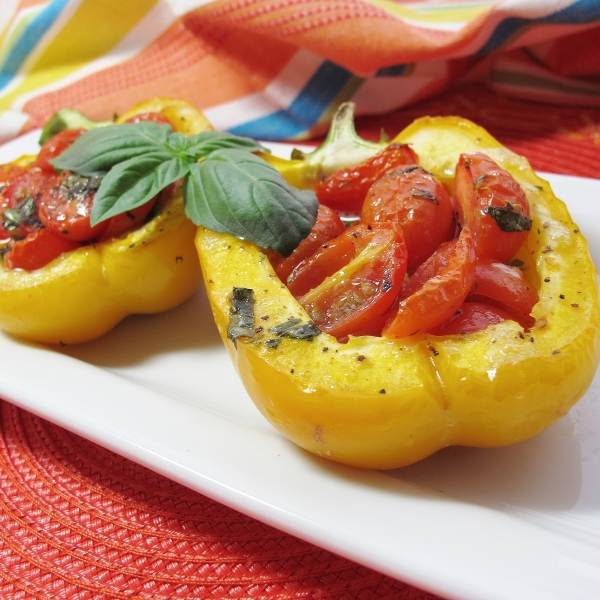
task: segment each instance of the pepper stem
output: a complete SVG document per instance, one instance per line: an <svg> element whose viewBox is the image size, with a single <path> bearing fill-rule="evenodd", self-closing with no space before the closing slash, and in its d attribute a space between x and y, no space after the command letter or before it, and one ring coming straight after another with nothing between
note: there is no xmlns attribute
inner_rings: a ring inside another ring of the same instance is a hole
<svg viewBox="0 0 600 600"><path fill-rule="evenodd" d="M55 135L66 129L82 129L89 130L110 125L112 125L114 121L94 121L90 119L78 110L70 108L64 108L53 114L46 123L43 129L38 143L42 145Z"/></svg>
<svg viewBox="0 0 600 600"><path fill-rule="evenodd" d="M318 167L322 174L326 176L340 169L349 167L366 160L385 148L388 144L388 139L383 131L379 143L369 141L360 137L355 130L354 119L356 105L351 102L345 102L340 105L333 117L329 131L323 143L313 152L305 153L297 149L292 150L291 158L305 161L307 165Z"/></svg>

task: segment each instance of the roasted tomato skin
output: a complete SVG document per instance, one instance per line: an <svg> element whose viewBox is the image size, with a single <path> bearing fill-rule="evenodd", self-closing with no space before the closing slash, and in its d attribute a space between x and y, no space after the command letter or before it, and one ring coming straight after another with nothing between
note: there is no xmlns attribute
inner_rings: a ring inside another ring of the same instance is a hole
<svg viewBox="0 0 600 600"><path fill-rule="evenodd" d="M388 173L375 182L369 190L362 208L361 221L368 224L392 219L399 225L403 233L408 252L408 272L412 273L443 243L452 239L455 232L454 210L446 189L432 174L419 167L416 166Z"/></svg>
<svg viewBox="0 0 600 600"><path fill-rule="evenodd" d="M354 167L339 170L327 177L316 186L315 191L320 203L337 210L359 215L369 188L374 182L392 169L397 169L418 164L418 156L408 145L395 143L390 145L371 158Z"/></svg>
<svg viewBox="0 0 600 600"><path fill-rule="evenodd" d="M108 220L92 226L90 219L94 196L100 185L100 178L82 176L66 171L52 177L49 185L38 202L38 211L39 217L44 226L56 235L77 242L87 242L99 238L108 227Z"/></svg>
<svg viewBox="0 0 600 600"><path fill-rule="evenodd" d="M138 228L144 223L153 209L157 200L155 198L141 206L108 219L106 227L98 237L98 241L106 241L112 238L115 238Z"/></svg>
<svg viewBox="0 0 600 600"><path fill-rule="evenodd" d="M281 280L285 283L296 266L313 254L321 247L325 244L343 233L346 228L343 222L339 216L335 211L328 207L321 205L319 207L316 221L310 233L293 252L289 257L284 257L274 251L267 251L268 256L275 271Z"/></svg>
<svg viewBox="0 0 600 600"><path fill-rule="evenodd" d="M473 333L480 331L491 325L497 324L506 320L513 320L512 315L499 307L480 302L466 301L462 305L456 312L452 318L437 327L433 328L429 331L430 334L439 336L448 335L459 335Z"/></svg>
<svg viewBox="0 0 600 600"><path fill-rule="evenodd" d="M66 129L55 135L42 146L32 166L38 168L47 173L52 174L56 174L56 169L51 165L50 161L58 156L74 143L85 131L85 129Z"/></svg>
<svg viewBox="0 0 600 600"><path fill-rule="evenodd" d="M124 121L126 123L131 123L152 122L158 124L168 124L172 126L171 122L166 116L159 112L148 112L141 114L135 115L129 118Z"/></svg>
<svg viewBox="0 0 600 600"><path fill-rule="evenodd" d="M25 173L25 169L23 167L13 164L0 165L0 213L3 214L6 209L14 206L14 203L11 198L7 193L7 191L12 181ZM0 222L0 242L4 242L10 240L12 237L11 230L4 227L4 218Z"/></svg>
<svg viewBox="0 0 600 600"><path fill-rule="evenodd" d="M23 239L12 243L10 248L3 256L4 265L10 269L23 269L29 271L34 271L44 266L65 252L69 252L78 248L79 244L60 237L43 228L37 228L29 234Z"/></svg>
<svg viewBox="0 0 600 600"><path fill-rule="evenodd" d="M510 314L512 319L517 321L526 329L530 329L535 323L535 319L530 315L534 306L539 300L539 295L537 290L526 278L521 270L516 267L488 259L479 259L476 265L473 289L466 301L481 302L494 305Z"/></svg>
<svg viewBox="0 0 600 600"><path fill-rule="evenodd" d="M299 265L300 275L290 283L290 291L298 296L298 300L319 328L338 338L343 338L385 314L399 293L406 270L407 251L403 239L395 224L387 222L368 227L360 223L348 229L345 233Z"/></svg>
<svg viewBox="0 0 600 600"><path fill-rule="evenodd" d="M37 168L26 168L12 171L11 178L7 179L0 197L0 208L2 212L2 218L0 230L0 236L4 239L11 238L15 240L23 239L40 225L36 209L37 203L47 188L50 182L50 175Z"/></svg>
<svg viewBox="0 0 600 600"><path fill-rule="evenodd" d="M473 239L468 228L464 228L457 239L445 243L418 269L401 292L398 310L384 327L382 335L389 338L399 338L408 337L420 332L427 332L448 320L462 304L472 288L475 274L475 251Z"/></svg>
<svg viewBox="0 0 600 600"><path fill-rule="evenodd" d="M490 258L503 263L508 263L525 242L528 236L531 225L529 202L521 187L513 177L485 154L478 152L461 154L457 163L454 185L454 202L457 208L459 222L461 226L468 226L472 232L478 258Z"/></svg>

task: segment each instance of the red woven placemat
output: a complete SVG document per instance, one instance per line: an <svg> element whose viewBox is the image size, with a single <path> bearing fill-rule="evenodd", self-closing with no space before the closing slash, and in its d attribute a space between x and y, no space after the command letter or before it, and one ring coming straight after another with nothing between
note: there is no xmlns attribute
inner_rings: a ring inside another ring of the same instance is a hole
<svg viewBox="0 0 600 600"><path fill-rule="evenodd" d="M7 402L1 402L0 471L0 599L59 598L79 599L122 598L174 599L289 598L377 600L381 599L434 600L433 596L313 546L226 507Z"/></svg>
<svg viewBox="0 0 600 600"><path fill-rule="evenodd" d="M83 599L120 598L184 599L201 598L288 598L381 600L388 599L435 600L432 595L320 549L241 514L8 403L0 401L0 599L54 598ZM600 178L600 111L525 104L498 97L480 86L463 86L422 105L381 117L359 118L357 128L361 134L376 138L383 126L392 136L415 117L426 114L461 114L483 125L504 144L529 157L535 169Z"/></svg>

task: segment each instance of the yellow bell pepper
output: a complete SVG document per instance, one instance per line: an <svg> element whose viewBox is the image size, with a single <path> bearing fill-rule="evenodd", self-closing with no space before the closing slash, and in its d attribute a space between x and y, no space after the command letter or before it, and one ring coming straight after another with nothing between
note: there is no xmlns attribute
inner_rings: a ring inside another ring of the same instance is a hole
<svg viewBox="0 0 600 600"><path fill-rule="evenodd" d="M200 228L195 239L207 291L220 334L252 400L267 419L288 438L306 450L331 460L359 467L389 469L411 464L449 445L496 447L520 442L538 434L568 412L590 385L599 361L600 317L596 271L589 255L585 239L571 219L565 205L552 194L549 184L534 173L526 160L505 149L483 129L461 118L422 118L408 127L393 141L409 143L420 157L422 166L450 186L459 154L472 151L484 152L512 174L522 186L530 202L533 224L527 243L519 255L525 264L525 273L539 291L539 302L532 311L537 323L528 334L514 321L505 321L473 334L438 337L423 333L399 341L367 336L353 337L344 345L323 332L300 340L281 330L296 322L301 326L311 322L307 314L277 277L263 251L252 243ZM246 305L246 338L232 335L232 316L240 311L240 303L231 301L234 288L253 289L253 303L241 301L241 313ZM298 178L300 167L295 162L288 165Z"/></svg>
<svg viewBox="0 0 600 600"><path fill-rule="evenodd" d="M194 245L195 226L185 216L182 197L179 192L162 207L154 218L139 228L124 235L101 243L84 246L60 256L47 265L34 271L10 270L0 264L0 328L9 333L28 340L52 344L68 344L85 342L105 334L129 314L160 312L175 307L193 294L202 279ZM186 102L159 98L138 105L115 121L120 124L135 114L161 112L174 123L174 128L187 134L212 129L202 114Z"/></svg>

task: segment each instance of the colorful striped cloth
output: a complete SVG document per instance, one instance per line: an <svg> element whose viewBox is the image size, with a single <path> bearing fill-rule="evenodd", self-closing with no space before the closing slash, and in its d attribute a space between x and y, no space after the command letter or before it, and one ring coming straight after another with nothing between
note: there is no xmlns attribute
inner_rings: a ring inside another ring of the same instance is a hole
<svg viewBox="0 0 600 600"><path fill-rule="evenodd" d="M502 93L534 100L600 106L600 0L502 0L498 2L457 0L215 0L1 0L0 5L0 142L41 124L57 109L67 106L78 108L91 117L103 120L149 97L167 95L186 99L202 109L217 128L263 139L304 139L320 134L340 101L354 100L358 114L381 114L432 96L459 79L482 79Z"/></svg>

